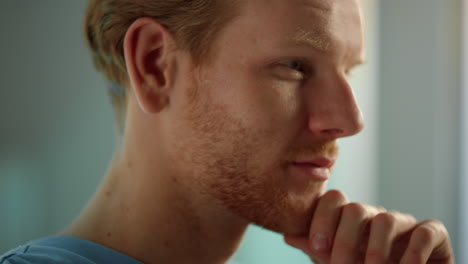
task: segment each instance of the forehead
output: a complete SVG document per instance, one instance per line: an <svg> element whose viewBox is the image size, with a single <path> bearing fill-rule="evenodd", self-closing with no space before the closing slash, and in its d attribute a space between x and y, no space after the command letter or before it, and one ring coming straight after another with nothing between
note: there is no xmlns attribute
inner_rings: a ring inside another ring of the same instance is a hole
<svg viewBox="0 0 468 264"><path fill-rule="evenodd" d="M309 45L322 51L329 51L333 49L345 49L349 52L354 52L358 57L363 57L363 34L362 17L360 7L360 0L253 0L244 0L241 9L240 15L237 20L237 28L240 33L238 37L246 41L252 41L254 45L259 44L265 45L280 42L290 42Z"/></svg>

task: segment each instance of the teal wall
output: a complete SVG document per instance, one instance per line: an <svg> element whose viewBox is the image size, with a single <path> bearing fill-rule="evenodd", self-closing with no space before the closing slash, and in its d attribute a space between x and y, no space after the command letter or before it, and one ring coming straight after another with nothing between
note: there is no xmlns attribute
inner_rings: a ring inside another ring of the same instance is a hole
<svg viewBox="0 0 468 264"><path fill-rule="evenodd" d="M287 263L302 264L310 264L311 260L299 250L291 247L284 243L282 235L254 226L250 226L241 247L233 258L241 264L253 264L264 263L283 264Z"/></svg>
<svg viewBox="0 0 468 264"><path fill-rule="evenodd" d="M104 88L104 83L99 74L95 72L82 37L82 24L85 7L85 0L43 0L39 1L25 0L1 0L0 5L0 28L1 32L0 53L0 251L4 251L34 238L52 234L60 230L76 216L95 190L104 173L113 152L115 138L113 128L112 110Z"/></svg>

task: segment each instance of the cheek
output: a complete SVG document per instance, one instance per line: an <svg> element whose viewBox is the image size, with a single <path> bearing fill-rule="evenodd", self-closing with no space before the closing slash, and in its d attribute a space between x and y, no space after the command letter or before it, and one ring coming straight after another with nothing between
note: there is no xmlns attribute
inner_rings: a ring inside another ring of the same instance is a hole
<svg viewBox="0 0 468 264"><path fill-rule="evenodd" d="M277 159L299 134L301 126L301 99L299 87L290 82L279 81L258 71L248 70L238 70L242 67L235 67L236 70L231 69L229 76L221 73L229 72L224 68L220 67L209 71L204 71L201 79L198 99L190 113L195 113L190 119L198 121L192 125L199 126L195 130L202 130L203 134L212 137L212 142L219 142L212 148L222 151L230 144L232 148L237 147L237 151L250 149L248 155L255 159L261 159L265 162ZM262 153L261 157L256 156L255 153Z"/></svg>
<svg viewBox="0 0 468 264"><path fill-rule="evenodd" d="M276 144L285 144L299 133L301 125L301 118L299 97L296 93L297 90L285 86L285 85L270 83L270 85L257 86L255 92L245 97L249 100L245 112L249 117L248 119L251 125L260 129L262 134L273 140L277 140Z"/></svg>
<svg viewBox="0 0 468 264"><path fill-rule="evenodd" d="M248 74L234 76L222 86L215 91L213 97L222 104L233 117L243 122L245 127L250 127L254 129L259 129L265 132L283 131L287 128L294 129L297 125L301 112L301 99L299 87L291 83L277 81L267 77L253 74L249 76Z"/></svg>

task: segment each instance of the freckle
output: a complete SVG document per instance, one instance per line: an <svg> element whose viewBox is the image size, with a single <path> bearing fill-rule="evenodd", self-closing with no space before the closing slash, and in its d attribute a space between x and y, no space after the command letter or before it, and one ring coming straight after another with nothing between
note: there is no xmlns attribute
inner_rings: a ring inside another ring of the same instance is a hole
<svg viewBox="0 0 468 264"><path fill-rule="evenodd" d="M107 190L106 195L108 198L111 194L111 192L109 191L108 192Z"/></svg>
<svg viewBox="0 0 468 264"><path fill-rule="evenodd" d="M109 232L105 235L110 238L111 236L112 238L112 234Z"/></svg>
<svg viewBox="0 0 468 264"><path fill-rule="evenodd" d="M165 241L164 245L166 248L170 248L170 244L169 241Z"/></svg>
<svg viewBox="0 0 468 264"><path fill-rule="evenodd" d="M179 182L177 181L179 180L175 177L172 177L172 181L175 183Z"/></svg>
<svg viewBox="0 0 468 264"><path fill-rule="evenodd" d="M133 166L133 164L130 160L127 164L128 169L129 168L132 168Z"/></svg>

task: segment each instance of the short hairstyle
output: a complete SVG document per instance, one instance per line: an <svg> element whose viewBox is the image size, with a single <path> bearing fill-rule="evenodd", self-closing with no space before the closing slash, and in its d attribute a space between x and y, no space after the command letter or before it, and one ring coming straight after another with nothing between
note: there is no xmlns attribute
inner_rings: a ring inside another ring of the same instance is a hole
<svg viewBox="0 0 468 264"><path fill-rule="evenodd" d="M178 48L190 51L195 63L199 64L204 60L209 59L212 44L219 32L235 15L233 4L236 0L89 0L84 26L86 42L91 50L94 64L97 70L103 73L109 82L109 92L115 112L117 121L117 128L119 135L124 133L127 100L126 96L127 92L128 78L124 55L123 43L126 32L131 24L140 17L150 17L156 19L172 33Z"/></svg>

